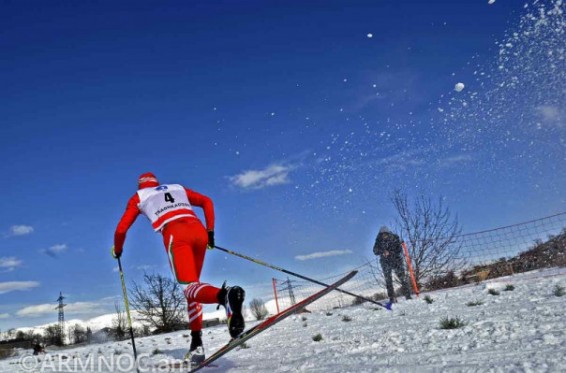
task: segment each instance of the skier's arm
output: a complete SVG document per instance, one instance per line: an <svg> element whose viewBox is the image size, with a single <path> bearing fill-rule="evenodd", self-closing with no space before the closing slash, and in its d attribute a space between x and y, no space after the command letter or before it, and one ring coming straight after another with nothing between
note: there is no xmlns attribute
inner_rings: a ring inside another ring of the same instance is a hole
<svg viewBox="0 0 566 373"><path fill-rule="evenodd" d="M197 206L202 208L204 212L207 231L214 231L215 217L214 212L214 208L212 200L208 197L186 188L185 188L189 201L192 205Z"/></svg>
<svg viewBox="0 0 566 373"><path fill-rule="evenodd" d="M380 239L378 234L378 236L376 239L373 249L374 254L378 256L382 255L383 251L383 240Z"/></svg>
<svg viewBox="0 0 566 373"><path fill-rule="evenodd" d="M126 209L120 221L117 226L114 237L114 252L119 255L122 252L124 243L126 238L126 234L128 230L135 221L140 212L138 205L140 201L137 192L128 202Z"/></svg>
<svg viewBox="0 0 566 373"><path fill-rule="evenodd" d="M402 245L400 237L397 235L393 235L393 238L391 242L391 246L392 246L390 251L400 255L401 253L402 255Z"/></svg>

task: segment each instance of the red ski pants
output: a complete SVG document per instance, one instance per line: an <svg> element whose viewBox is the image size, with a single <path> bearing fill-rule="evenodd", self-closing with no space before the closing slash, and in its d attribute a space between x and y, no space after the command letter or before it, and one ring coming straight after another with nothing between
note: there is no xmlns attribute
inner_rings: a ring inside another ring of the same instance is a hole
<svg viewBox="0 0 566 373"><path fill-rule="evenodd" d="M210 304L217 303L217 299L220 289L208 284L200 282L200 277L207 248L208 240L208 235L205 228L199 220L195 218L181 218L167 224L162 231L163 237L171 268L176 278L179 283L188 285L184 292L188 305L188 310L189 326L192 331L200 331L202 328L202 308L201 303Z"/></svg>
<svg viewBox="0 0 566 373"><path fill-rule="evenodd" d="M199 281L208 242L208 236L206 230L198 218L186 217L169 222L164 228L162 232L165 246L167 251L171 268L178 282L182 284L186 284Z"/></svg>

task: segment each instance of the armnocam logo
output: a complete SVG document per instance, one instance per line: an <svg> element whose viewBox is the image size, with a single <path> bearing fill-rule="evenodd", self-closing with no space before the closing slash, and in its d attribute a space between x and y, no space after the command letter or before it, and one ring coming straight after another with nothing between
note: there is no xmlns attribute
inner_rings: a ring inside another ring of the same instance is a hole
<svg viewBox="0 0 566 373"><path fill-rule="evenodd" d="M169 188L165 185L161 185L161 186L155 188L156 191L161 191L166 190Z"/></svg>

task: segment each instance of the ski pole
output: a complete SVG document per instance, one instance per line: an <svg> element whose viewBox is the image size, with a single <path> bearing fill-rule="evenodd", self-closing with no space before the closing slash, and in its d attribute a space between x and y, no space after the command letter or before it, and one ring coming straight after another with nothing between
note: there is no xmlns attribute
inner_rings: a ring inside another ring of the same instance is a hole
<svg viewBox="0 0 566 373"><path fill-rule="evenodd" d="M247 260L266 267L288 274L302 279L322 286L329 287L330 285L285 269L262 261L234 251L224 248L218 246L214 246L215 248L227 253ZM340 292L354 297L359 298L377 305L386 309L390 310L390 307L371 299L343 290L339 288L334 289Z"/></svg>
<svg viewBox="0 0 566 373"><path fill-rule="evenodd" d="M120 257L117 258L118 262L119 270L121 281L125 306L127 317L130 334L131 337L134 356L136 367L136 369L139 373L139 369L137 367L137 354L131 318L130 314L128 296L123 272Z"/></svg>

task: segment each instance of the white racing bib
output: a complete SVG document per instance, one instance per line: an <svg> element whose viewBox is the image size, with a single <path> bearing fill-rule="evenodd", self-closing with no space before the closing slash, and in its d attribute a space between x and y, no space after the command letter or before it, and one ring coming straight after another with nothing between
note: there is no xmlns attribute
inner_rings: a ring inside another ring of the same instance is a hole
<svg viewBox="0 0 566 373"><path fill-rule="evenodd" d="M140 200L138 207L140 210L150 221L154 230L158 231L162 229L164 225L171 221L184 217L196 217L189 201L185 190L182 185L174 184L167 184L156 187L146 188L137 191Z"/></svg>

